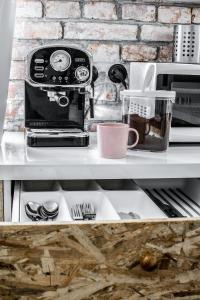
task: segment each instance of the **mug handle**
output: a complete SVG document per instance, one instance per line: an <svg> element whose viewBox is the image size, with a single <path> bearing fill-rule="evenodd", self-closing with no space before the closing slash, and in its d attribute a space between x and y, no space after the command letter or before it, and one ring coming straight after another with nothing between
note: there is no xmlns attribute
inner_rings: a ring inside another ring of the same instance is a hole
<svg viewBox="0 0 200 300"><path fill-rule="evenodd" d="M129 128L128 131L131 132L131 131L135 133L136 137L136 139L135 143L134 143L131 145L127 145L127 149L133 148L134 147L138 144L139 140L139 134L137 130L132 128Z"/></svg>

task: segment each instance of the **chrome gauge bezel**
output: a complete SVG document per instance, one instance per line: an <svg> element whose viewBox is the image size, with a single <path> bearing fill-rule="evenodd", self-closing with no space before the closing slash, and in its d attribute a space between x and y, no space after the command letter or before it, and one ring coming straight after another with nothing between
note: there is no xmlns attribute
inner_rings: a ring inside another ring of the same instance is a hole
<svg viewBox="0 0 200 300"><path fill-rule="evenodd" d="M81 82L87 80L89 77L89 71L87 67L84 66L80 66L76 69L75 74L76 79L80 81ZM88 74L86 78L81 79L79 76L78 72L81 70L83 70L84 69L87 73L88 71Z"/></svg>
<svg viewBox="0 0 200 300"><path fill-rule="evenodd" d="M71 57L70 55L67 51L63 50L59 49L61 50L57 50L51 54L50 59L50 64L53 69L57 72L64 72L70 67L71 63ZM54 64L56 63L53 60L56 55L60 55L58 54L62 54L66 56L68 60L69 63L68 64L66 67L67 68L61 69L63 70L56 69Z"/></svg>

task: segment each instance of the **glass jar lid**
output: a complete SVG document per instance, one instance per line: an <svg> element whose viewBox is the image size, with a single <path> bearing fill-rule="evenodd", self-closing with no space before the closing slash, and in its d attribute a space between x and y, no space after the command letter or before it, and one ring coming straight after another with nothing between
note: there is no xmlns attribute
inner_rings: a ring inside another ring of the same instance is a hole
<svg viewBox="0 0 200 300"><path fill-rule="evenodd" d="M156 100L170 100L174 102L176 97L176 93L175 91L157 90L152 91L142 90L125 90L120 92L120 96L129 97L136 97L151 98L155 100L155 98L159 98Z"/></svg>

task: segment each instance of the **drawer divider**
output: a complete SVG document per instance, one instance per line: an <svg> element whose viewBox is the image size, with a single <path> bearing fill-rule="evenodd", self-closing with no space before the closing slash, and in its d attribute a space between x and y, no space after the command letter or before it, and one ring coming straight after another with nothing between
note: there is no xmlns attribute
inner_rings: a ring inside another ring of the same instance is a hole
<svg viewBox="0 0 200 300"><path fill-rule="evenodd" d="M20 218L20 181L16 181L15 183L13 199L12 212L12 222L19 222Z"/></svg>

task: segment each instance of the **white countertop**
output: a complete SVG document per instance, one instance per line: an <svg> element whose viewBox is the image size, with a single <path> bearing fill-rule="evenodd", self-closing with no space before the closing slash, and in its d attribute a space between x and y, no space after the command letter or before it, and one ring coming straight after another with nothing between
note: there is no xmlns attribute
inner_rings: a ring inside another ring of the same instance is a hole
<svg viewBox="0 0 200 300"><path fill-rule="evenodd" d="M0 154L0 179L5 180L47 179L73 179L128 178L185 178L200 177L200 147L171 147L165 152L153 152L133 151L129 150L125 159L104 159L99 157L95 143L87 148L30 148L25 145L24 134L17 132L5 132L2 143Z"/></svg>

